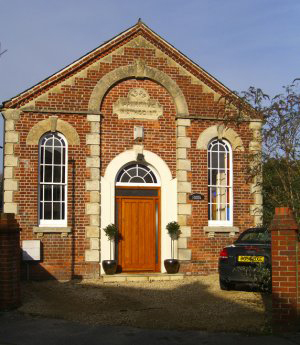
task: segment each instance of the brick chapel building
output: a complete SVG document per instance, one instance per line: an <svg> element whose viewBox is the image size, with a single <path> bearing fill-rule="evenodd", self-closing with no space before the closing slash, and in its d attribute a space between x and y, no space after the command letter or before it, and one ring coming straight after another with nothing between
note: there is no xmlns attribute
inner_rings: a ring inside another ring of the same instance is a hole
<svg viewBox="0 0 300 345"><path fill-rule="evenodd" d="M203 274L217 270L218 252L243 230L259 223L261 215L261 191L255 180L249 181L246 171L251 151L259 149L261 120L247 117L241 122L224 122L220 114L223 108L219 97L233 93L229 89L139 21L136 25L117 36L30 89L3 103L1 111L5 120L4 175L4 213L15 213L20 226L22 240L41 240L41 259L30 267L32 277L40 279L48 278L67 279L75 277L96 277L103 273L101 261L109 258L110 244L102 228L111 223L116 223L122 238L115 246L116 257L123 272L165 272L163 261L171 256L170 239L166 231L166 223L177 220L181 226L182 234L176 244L175 256L181 261L180 271L193 274ZM196 193L203 196L204 200L192 200L191 196Z"/></svg>

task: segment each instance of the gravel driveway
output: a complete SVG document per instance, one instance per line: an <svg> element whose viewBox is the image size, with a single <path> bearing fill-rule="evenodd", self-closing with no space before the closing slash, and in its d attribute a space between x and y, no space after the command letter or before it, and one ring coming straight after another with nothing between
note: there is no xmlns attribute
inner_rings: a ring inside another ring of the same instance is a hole
<svg viewBox="0 0 300 345"><path fill-rule="evenodd" d="M22 284L23 304L18 310L27 314L58 318L92 324L111 325L123 325L144 328L169 329L192 329L212 331L229 331L253 333L263 333L269 330L270 295L263 295L257 292L237 291L220 291L218 283L218 274L208 276L190 277L178 281L144 282L104 283L100 280L89 280L65 282L50 281L44 282L26 282Z"/></svg>

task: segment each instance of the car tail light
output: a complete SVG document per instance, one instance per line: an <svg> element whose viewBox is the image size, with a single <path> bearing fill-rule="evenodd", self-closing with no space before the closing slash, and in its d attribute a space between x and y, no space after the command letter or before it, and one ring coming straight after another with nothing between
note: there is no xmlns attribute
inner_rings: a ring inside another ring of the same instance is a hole
<svg viewBox="0 0 300 345"><path fill-rule="evenodd" d="M222 249L222 250L219 255L219 258L222 259L228 259L228 252L226 248Z"/></svg>

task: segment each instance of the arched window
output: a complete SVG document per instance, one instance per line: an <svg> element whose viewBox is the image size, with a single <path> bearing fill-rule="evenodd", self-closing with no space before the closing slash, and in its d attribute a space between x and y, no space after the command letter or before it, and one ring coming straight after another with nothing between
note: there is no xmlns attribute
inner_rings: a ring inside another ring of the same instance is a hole
<svg viewBox="0 0 300 345"><path fill-rule="evenodd" d="M39 226L67 226L67 142L63 135L59 133L47 133L40 139L39 146Z"/></svg>
<svg viewBox="0 0 300 345"><path fill-rule="evenodd" d="M127 165L121 169L117 176L116 183L117 186L131 184L138 185L142 185L147 184L148 186L151 185L156 185L158 184L158 180L154 172L147 166L143 164L137 163L132 163L128 165Z"/></svg>
<svg viewBox="0 0 300 345"><path fill-rule="evenodd" d="M208 221L209 219L208 225L218 225L229 226L233 225L232 215L233 217L232 178L232 151L230 145L224 140L213 139L208 146Z"/></svg>

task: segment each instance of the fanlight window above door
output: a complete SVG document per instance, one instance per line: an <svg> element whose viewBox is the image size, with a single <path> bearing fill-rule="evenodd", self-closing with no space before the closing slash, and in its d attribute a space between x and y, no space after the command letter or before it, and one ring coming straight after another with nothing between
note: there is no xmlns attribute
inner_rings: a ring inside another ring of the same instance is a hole
<svg viewBox="0 0 300 345"><path fill-rule="evenodd" d="M141 184L144 185L144 184L151 185L155 185L159 184L157 178L152 170L148 167L142 164L137 163L133 163L128 165L121 169L122 170L118 173L116 181L116 185L134 184L137 185Z"/></svg>

